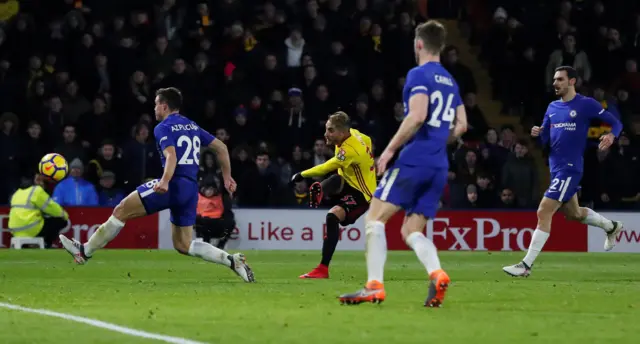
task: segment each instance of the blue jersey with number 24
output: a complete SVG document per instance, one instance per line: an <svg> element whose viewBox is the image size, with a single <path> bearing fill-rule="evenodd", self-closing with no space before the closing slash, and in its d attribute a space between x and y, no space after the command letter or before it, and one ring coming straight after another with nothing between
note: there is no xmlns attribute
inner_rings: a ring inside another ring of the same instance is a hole
<svg viewBox="0 0 640 344"><path fill-rule="evenodd" d="M440 63L431 62L415 67L408 72L403 91L404 115L409 115L409 101L412 96L418 94L426 94L429 99L428 111L426 120L411 140L404 146L398 158L400 162L416 166L448 167L447 143L456 113L456 108L462 104L458 86L454 79Z"/></svg>
<svg viewBox="0 0 640 344"><path fill-rule="evenodd" d="M434 216L447 181L448 171L447 141L455 118L457 107L462 104L458 86L453 78L441 64L436 62L430 62L409 70L403 90L403 99L405 116L416 109L409 109L411 97L421 94L427 95L429 100L427 116L424 123L402 149L396 161L388 170L380 182L374 196L381 200L401 207L409 213L417 213L429 218Z"/></svg>
<svg viewBox="0 0 640 344"><path fill-rule="evenodd" d="M177 114L171 114L155 127L154 133L161 158L163 169L166 163L163 151L168 147L175 147L177 162L174 174L169 184L168 192L160 194L154 192L153 188L158 182L158 178L138 186L137 190L148 215L166 209L170 209L172 224L179 226L191 226L195 224L198 190L197 176L199 169L200 148L208 145L213 141L215 137L184 116Z"/></svg>

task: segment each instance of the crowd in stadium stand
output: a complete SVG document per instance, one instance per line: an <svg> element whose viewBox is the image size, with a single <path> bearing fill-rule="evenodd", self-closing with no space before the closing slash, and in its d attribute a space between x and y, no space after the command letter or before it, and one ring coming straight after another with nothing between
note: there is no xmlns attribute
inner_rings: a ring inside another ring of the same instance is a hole
<svg viewBox="0 0 640 344"><path fill-rule="evenodd" d="M239 186L234 202L240 206L263 207L268 206L307 207L307 182L289 185L291 174L328 160L334 152L323 141L324 123L330 113L343 109L351 116L353 126L371 136L379 154L402 121L401 91L406 73L415 63L412 47L415 24L425 20L412 1L323 0L253 1L246 0L192 1L168 0L64 0L56 1L34 0L17 5L16 0L0 0L0 204L5 203L22 178L34 175L40 157L53 150L68 159L73 179L58 186L61 195L77 189L84 196L69 197L65 205L113 205L143 181L160 176L162 171L153 135L155 89L171 86L181 89L184 99L183 113L226 143L231 153L233 175ZM636 63L640 50L640 17L628 9L612 11L602 2L583 1L584 8L573 2L507 1L466 1L483 4L493 12L482 15L477 11L463 17L473 33L469 37L492 74L494 96L503 102L505 115L522 115L525 127L538 123L551 96L550 89L553 68L562 64L574 65L581 73L580 90L597 98L627 124L626 138L608 153L588 152L589 167L582 197L600 207L636 207L639 202L636 156L640 123L635 117L640 81ZM489 128L476 101L477 84L470 69L458 60L458 46L443 51L442 62L460 84L472 129L451 148L450 184L442 207L465 208L535 208L542 188L534 161L529 156L530 142L517 138L513 127ZM216 174L215 155L204 151L200 159L202 174ZM457 16L462 1L451 1L437 9L445 16ZM478 149L466 148L465 141L483 141Z"/></svg>

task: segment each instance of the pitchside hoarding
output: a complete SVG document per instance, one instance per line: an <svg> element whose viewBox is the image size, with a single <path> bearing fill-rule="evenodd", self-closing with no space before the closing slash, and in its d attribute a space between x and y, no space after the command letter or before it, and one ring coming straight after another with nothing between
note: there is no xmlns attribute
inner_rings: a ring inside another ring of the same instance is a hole
<svg viewBox="0 0 640 344"><path fill-rule="evenodd" d="M527 248L536 225L536 215L534 211L441 211L434 219L430 220L425 228L426 235L431 238L440 250L485 251L521 251ZM327 211L319 210L248 209L235 209L237 226L227 247L232 250L320 250L326 229L325 218ZM171 230L168 210L158 214L128 222L117 238L109 244L106 248L172 249ZM559 214L553 218L552 233L544 251L577 252L603 252L604 235L601 229L567 221ZM113 211L106 208L80 208L67 208L70 215L70 223L63 233L84 242ZM602 213L606 217L623 221L627 227L618 237L619 242L613 252L640 252L640 231L632 227L640 218L640 213ZM364 250L365 234L364 222L362 218L354 224L341 229L339 250ZM397 214L387 223L387 242L390 250L408 250L401 237L400 228L404 214ZM9 208L0 206L0 221L3 232L0 238L0 247L8 247L11 235L6 231Z"/></svg>

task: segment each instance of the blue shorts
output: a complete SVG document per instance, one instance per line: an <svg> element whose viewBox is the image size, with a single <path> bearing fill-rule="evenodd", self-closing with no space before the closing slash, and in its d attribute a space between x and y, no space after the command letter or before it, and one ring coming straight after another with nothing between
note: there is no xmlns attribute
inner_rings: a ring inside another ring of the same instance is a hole
<svg viewBox="0 0 640 344"><path fill-rule="evenodd" d="M412 213L421 214L428 218L432 218L436 215L442 195L447 183L448 177L448 169L444 168L435 168L427 166L411 166L397 163L387 171L378 186L375 192L374 197L401 207L408 213Z"/></svg>
<svg viewBox="0 0 640 344"><path fill-rule="evenodd" d="M581 189L580 184L582 177L582 173L578 171L572 171L562 170L551 173L551 183L544 195L545 197L562 202L567 202Z"/></svg>
<svg viewBox="0 0 640 344"><path fill-rule="evenodd" d="M183 227L195 225L198 196L198 186L197 182L190 179L177 177L171 180L167 192L163 194L154 193L153 189L154 185L158 183L158 179L152 180L141 185L136 189L140 196L147 214L152 214L165 209L170 209L170 220L174 225Z"/></svg>

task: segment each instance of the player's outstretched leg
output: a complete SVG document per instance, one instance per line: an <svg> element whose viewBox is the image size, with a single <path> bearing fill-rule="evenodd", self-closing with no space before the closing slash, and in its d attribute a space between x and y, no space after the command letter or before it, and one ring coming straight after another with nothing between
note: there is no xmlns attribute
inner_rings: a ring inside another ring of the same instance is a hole
<svg viewBox="0 0 640 344"><path fill-rule="evenodd" d="M427 220L424 216L417 214L410 214L405 219L402 229L402 234L404 239L408 246L412 248L420 261L428 272L430 281L429 285L428 294L424 304L427 307L439 307L443 304L446 292L451 282L449 276L441 267L436 248L432 241L425 236L422 232Z"/></svg>
<svg viewBox="0 0 640 344"><path fill-rule="evenodd" d="M385 224L388 220L399 208L391 203L384 202L374 197L371 202L370 208L365 221L366 239L365 253L367 265L368 280L364 288L355 292L346 294L339 296L339 300L341 304L355 305L364 302L380 303L385 300L386 296L383 282L384 266L386 261L387 251L387 246L385 230Z"/></svg>
<svg viewBox="0 0 640 344"><path fill-rule="evenodd" d="M120 231L124 226L126 221L146 215L146 211L142 203L140 196L136 190L130 194L115 207L113 213L106 222L99 226L99 227L84 245L74 239L69 239L63 235L59 236L62 246L74 257L76 264L85 264L95 251L102 248L117 236Z"/></svg>
<svg viewBox="0 0 640 344"><path fill-rule="evenodd" d="M307 278L316 279L324 279L329 278L329 265L334 254L339 240L340 230L340 223L346 215L344 209L336 205L326 216L326 235L324 238L322 248L322 256L320 264L315 268L309 272L300 276L300 278L307 279Z"/></svg>
<svg viewBox="0 0 640 344"><path fill-rule="evenodd" d="M182 242L176 242L176 237L174 233L174 245L180 253L203 259L203 260L227 266L246 282L255 282L254 274L251 268L246 262L246 258L244 254L240 253L230 254L208 243L194 240L188 244L188 248L184 247L187 245ZM188 232L187 235L190 236L190 231L185 230L184 232ZM189 242L190 238L185 241ZM184 227L176 227L179 228L186 228Z"/></svg>
<svg viewBox="0 0 640 344"><path fill-rule="evenodd" d="M345 209L339 206L335 206L327 213L326 220L326 236L324 237L322 249L322 258L319 265L309 272L299 276L302 279L325 279L329 278L329 265L335 252L339 240L340 232L340 224L346 217L346 213ZM311 207L317 207L322 202L325 192L329 195L333 195L340 192L343 186L343 179L338 175L333 175L320 183L316 182L309 188L310 196L310 203Z"/></svg>
<svg viewBox="0 0 640 344"><path fill-rule="evenodd" d="M508 274L515 277L528 277L531 273L534 262L544 246L550 235L552 218L556 211L560 208L561 202L545 197L541 201L537 213L538 220L537 227L533 234L527 253L523 260L519 263L514 265L503 267L503 271Z"/></svg>
<svg viewBox="0 0 640 344"><path fill-rule="evenodd" d="M618 235L624 228L623 223L619 221L613 221L608 219L591 209L586 207L580 207L576 195L571 200L563 206L562 210L568 220L578 221L584 224L601 228L605 231L606 236L604 244L604 251L610 251L615 247Z"/></svg>

